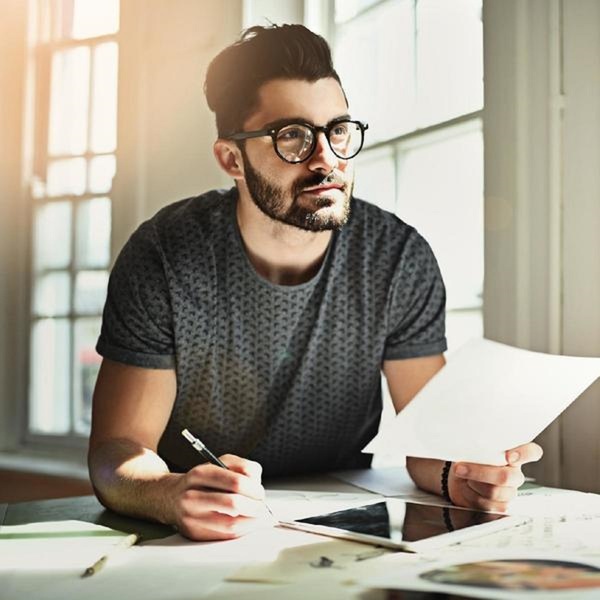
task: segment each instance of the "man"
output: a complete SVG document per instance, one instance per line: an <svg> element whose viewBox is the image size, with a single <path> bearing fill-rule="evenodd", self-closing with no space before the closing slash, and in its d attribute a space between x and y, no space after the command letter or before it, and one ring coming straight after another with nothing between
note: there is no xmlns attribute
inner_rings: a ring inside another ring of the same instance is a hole
<svg viewBox="0 0 600 600"><path fill-rule="evenodd" d="M89 462L92 481L103 504L119 512L172 524L192 540L233 538L262 524L265 515L260 466L268 476L370 465L370 457L360 451L376 433L381 413L380 373L383 368L397 411L443 366L445 293L437 264L427 243L412 227L374 206L352 198L352 158L360 151L367 126L352 117L326 42L302 26L254 27L214 59L208 70L205 89L209 106L216 114L218 137L213 150L220 167L236 182L230 192L215 191L168 206L134 232L113 269L98 350L104 357L95 392ZM446 492L457 505L503 510L523 480L520 464L540 458L540 447L529 443L507 456L507 467L455 464L443 479L443 461L408 458L409 471L419 487L437 493ZM202 463L180 434L187 427L224 460L229 469Z"/></svg>

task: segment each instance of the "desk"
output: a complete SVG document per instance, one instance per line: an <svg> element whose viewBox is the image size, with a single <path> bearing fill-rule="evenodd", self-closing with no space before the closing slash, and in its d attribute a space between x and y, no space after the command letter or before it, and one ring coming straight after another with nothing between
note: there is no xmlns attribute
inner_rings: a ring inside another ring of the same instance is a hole
<svg viewBox="0 0 600 600"><path fill-rule="evenodd" d="M69 498L34 501L10 504L0 504L0 526L7 526L38 522L46 522L66 520L75 520L102 525L116 530L130 533L142 531L146 539L157 539L166 537L173 534L174 530L170 527L126 517L105 509L94 496L82 496Z"/></svg>
<svg viewBox="0 0 600 600"><path fill-rule="evenodd" d="M8 557L7 549L16 548L18 542L0 539L0 596L3 600L97 599L125 598L135 600L207 598L213 600L232 598L246 600L270 598L300 599L304 600L360 598L365 592L362 582L373 576L383 577L411 570L424 561L434 561L437 557L388 552L378 555L368 546L281 528L258 531L235 541L194 543L175 534L171 528L124 517L105 510L92 495L76 498L0 505L0 524L6 526L68 519L103 525L121 531L142 532L146 540L142 546L128 549L109 562L103 571L88 579L81 579L77 556L69 557L70 565L56 569L45 569L44 563L53 551L52 541L47 542L47 551L41 552L39 562L6 569L2 556ZM444 557L455 557L457 561L471 553L484 555L490 550L511 547L523 552L537 548L556 553L600 558L600 521L600 496L530 487L523 490L519 499L523 507L543 506L544 510L531 526L518 532L503 532L444 550ZM372 493L331 476L274 481L267 485L269 504L293 500L322 512L323 502L336 511L335 502L360 504L375 497ZM340 568L306 570L306 559L313 556L333 556ZM265 573L273 573L272 566L277 564L282 581L265 583ZM566 521L559 514L565 506L574 507L577 501L580 507ZM580 531L587 531L591 540L583 544ZM576 533L573 540L565 527L570 523ZM354 556L358 551L367 559L358 561ZM257 560L263 568L254 568Z"/></svg>

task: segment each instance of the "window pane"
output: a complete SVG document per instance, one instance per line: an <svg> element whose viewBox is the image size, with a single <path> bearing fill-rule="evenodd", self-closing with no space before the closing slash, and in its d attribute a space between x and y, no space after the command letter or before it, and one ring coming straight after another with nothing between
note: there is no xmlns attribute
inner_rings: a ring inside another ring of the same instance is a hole
<svg viewBox="0 0 600 600"><path fill-rule="evenodd" d="M335 64L346 91L352 116L370 123L366 134L366 144L396 136L415 127L414 50L414 18L412 1L399 0L382 3L360 17L336 28Z"/></svg>
<svg viewBox="0 0 600 600"><path fill-rule="evenodd" d="M71 258L71 230L72 208L70 202L52 202L38 207L35 211L34 246L34 269L38 270L49 268L68 268Z"/></svg>
<svg viewBox="0 0 600 600"><path fill-rule="evenodd" d="M72 38L76 39L80 39L116 33L119 27L119 0L74 0L73 11Z"/></svg>
<svg viewBox="0 0 600 600"><path fill-rule="evenodd" d="M34 313L39 316L64 316L69 313L71 285L69 272L58 272L56 273L51 273L37 277L34 286Z"/></svg>
<svg viewBox="0 0 600 600"><path fill-rule="evenodd" d="M85 190L86 172L85 174L86 162L84 158L69 159L53 161L48 165L47 188L48 196L78 195L83 194Z"/></svg>
<svg viewBox="0 0 600 600"><path fill-rule="evenodd" d="M393 150L389 147L379 150L362 152L356 160L355 196L368 201L390 212L394 212L395 206L395 172Z"/></svg>
<svg viewBox="0 0 600 600"><path fill-rule="evenodd" d="M481 130L468 131L463 128L455 128L446 139L430 138L430 142L402 152L399 168L397 215L417 228L430 243L439 263L447 288L447 305L449 309L480 306L483 283L483 146Z"/></svg>
<svg viewBox="0 0 600 600"><path fill-rule="evenodd" d="M101 156L93 158L90 162L89 185L89 191L93 193L106 193L110 191L112 186L112 181L116 172L116 162L114 154L106 156Z"/></svg>
<svg viewBox="0 0 600 600"><path fill-rule="evenodd" d="M97 46L94 53L94 74L92 104L91 143L91 150L98 153L115 151L116 143L117 113L117 84L118 52L116 43L111 42Z"/></svg>
<svg viewBox="0 0 600 600"><path fill-rule="evenodd" d="M106 295L108 280L108 273L105 271L82 271L77 274L75 286L75 312L82 314L97 314L101 313L104 303Z"/></svg>
<svg viewBox="0 0 600 600"><path fill-rule="evenodd" d="M70 416L69 405L69 371L70 349L69 321L65 319L44 319L33 323L31 347L30 378L29 427L34 433L57 434L63 434L69 431Z"/></svg>
<svg viewBox="0 0 600 600"><path fill-rule="evenodd" d="M87 268L108 267L110 255L111 213L111 201L107 198L98 198L92 200L80 202L77 213L77 230L76 234L77 242L77 266Z"/></svg>
<svg viewBox="0 0 600 600"><path fill-rule="evenodd" d="M97 318L87 319L79 319L75 321L74 340L75 349L74 356L73 383L75 430L79 433L88 434L90 429L92 396L95 383L101 360L100 355L94 350L100 331L101 319Z"/></svg>
<svg viewBox="0 0 600 600"><path fill-rule="evenodd" d="M335 0L335 22L338 23L351 19L370 6L377 3L380 0Z"/></svg>
<svg viewBox="0 0 600 600"><path fill-rule="evenodd" d="M56 52L53 57L52 64L51 95L49 133L49 151L50 155L79 154L85 152L87 146L90 52L88 47L80 47Z"/></svg>
<svg viewBox="0 0 600 600"><path fill-rule="evenodd" d="M483 103L483 37L481 15L481 0L417 0L417 95L418 125L422 126L450 119L459 115L482 109Z"/></svg>

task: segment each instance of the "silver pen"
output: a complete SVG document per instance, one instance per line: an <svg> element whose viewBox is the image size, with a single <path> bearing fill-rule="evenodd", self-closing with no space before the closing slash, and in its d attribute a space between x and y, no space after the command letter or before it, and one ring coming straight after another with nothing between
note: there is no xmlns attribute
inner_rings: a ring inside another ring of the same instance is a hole
<svg viewBox="0 0 600 600"><path fill-rule="evenodd" d="M196 451L202 455L206 460L214 464L223 468L228 469L228 468L218 457L214 455L202 441L194 436L188 429L183 429L181 432L185 439L189 441Z"/></svg>
<svg viewBox="0 0 600 600"><path fill-rule="evenodd" d="M222 468L229 470L229 468L215 455L214 455L202 441L196 437L186 428L181 433L184 438L189 441L193 448L209 462ZM264 502L265 506L272 517L277 520L265 500Z"/></svg>

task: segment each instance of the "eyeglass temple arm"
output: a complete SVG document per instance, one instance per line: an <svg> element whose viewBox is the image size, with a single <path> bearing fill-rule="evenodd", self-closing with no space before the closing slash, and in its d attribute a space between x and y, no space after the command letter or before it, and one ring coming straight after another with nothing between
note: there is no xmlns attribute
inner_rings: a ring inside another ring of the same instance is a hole
<svg viewBox="0 0 600 600"><path fill-rule="evenodd" d="M271 136L274 130L270 129L267 129L265 130L256 131L250 132L239 132L228 136L224 139L235 140L241 140L245 139L258 137Z"/></svg>

